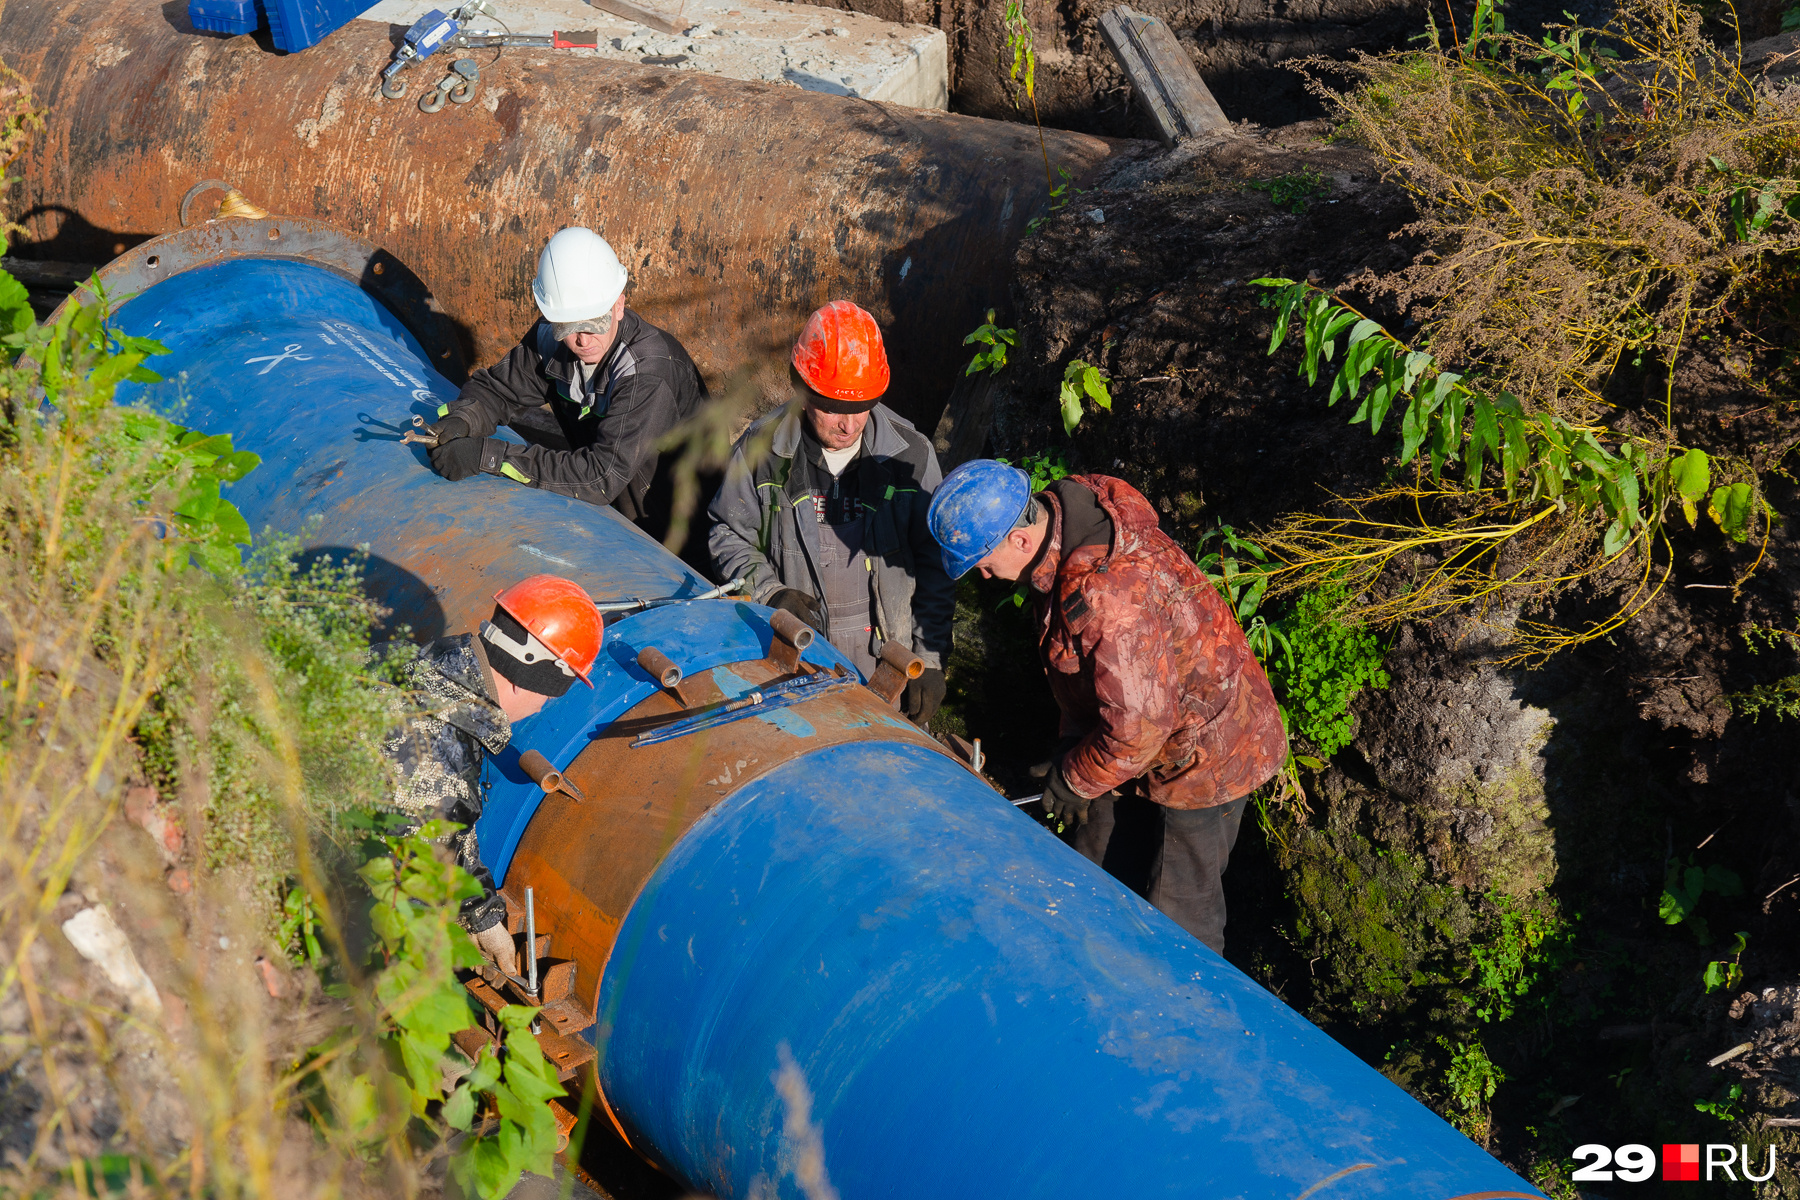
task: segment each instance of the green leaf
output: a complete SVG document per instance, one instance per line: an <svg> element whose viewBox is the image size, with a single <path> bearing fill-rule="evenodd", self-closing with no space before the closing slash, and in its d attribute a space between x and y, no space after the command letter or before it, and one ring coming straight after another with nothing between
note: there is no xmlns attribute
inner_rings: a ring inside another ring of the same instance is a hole
<svg viewBox="0 0 1800 1200"><path fill-rule="evenodd" d="M353 1077L347 1086L335 1090L334 1097L337 1117L342 1126L354 1136L358 1136L375 1124L378 1117L377 1097L373 1083L366 1072Z"/></svg>
<svg viewBox="0 0 1800 1200"><path fill-rule="evenodd" d="M1706 889L1724 897L1735 897L1743 895L1744 891L1740 876L1735 872L1722 866L1715 864L1706 869L1704 878Z"/></svg>
<svg viewBox="0 0 1800 1200"><path fill-rule="evenodd" d="M249 545L252 540L251 530L247 522L235 505L228 501L219 498L213 511L212 518L217 530L217 540L227 545Z"/></svg>
<svg viewBox="0 0 1800 1200"><path fill-rule="evenodd" d="M221 502L216 481L196 479L185 489L172 514L199 523L206 523L212 519Z"/></svg>
<svg viewBox="0 0 1800 1200"><path fill-rule="evenodd" d="M1622 519L1615 519L1606 529L1603 539L1603 554L1608 557L1618 554L1630 541L1630 532Z"/></svg>
<svg viewBox="0 0 1800 1200"><path fill-rule="evenodd" d="M518 1137L516 1131L510 1134L511 1147L507 1145L509 1130L504 1126L498 1135L472 1140L451 1161L451 1170L465 1193L472 1192L483 1200L499 1200L508 1194L517 1183L523 1171L522 1155L518 1153ZM515 1152L509 1155L509 1147Z"/></svg>
<svg viewBox="0 0 1800 1200"><path fill-rule="evenodd" d="M1669 478L1681 500L1683 511L1692 527L1698 523L1698 502L1706 495L1711 483L1710 458L1705 452L1697 448L1692 448L1673 461L1669 469Z"/></svg>
<svg viewBox="0 0 1800 1200"><path fill-rule="evenodd" d="M1112 403L1112 397L1101 373L1097 369L1090 366L1085 369L1081 377L1081 383L1088 396L1101 408L1110 411Z"/></svg>
<svg viewBox="0 0 1800 1200"><path fill-rule="evenodd" d="M1713 492L1708 507L1708 513L1730 539L1740 543L1747 541L1749 536L1749 523L1753 510L1754 493L1750 484L1742 482L1718 488Z"/></svg>
<svg viewBox="0 0 1800 1200"><path fill-rule="evenodd" d="M260 456L250 451L236 451L223 456L215 466L215 474L224 482L237 482L261 464Z"/></svg>
<svg viewBox="0 0 1800 1200"><path fill-rule="evenodd" d="M450 1035L468 1028L475 1022L465 989L445 970L446 983L426 996L406 1012L405 1025L407 1029L440 1038L447 1044Z"/></svg>
<svg viewBox="0 0 1800 1200"><path fill-rule="evenodd" d="M403 1067L408 1077L411 1106L415 1116L423 1116L428 1102L437 1098L441 1076L437 1066L449 1041L403 1029L393 1040L397 1044Z"/></svg>
<svg viewBox="0 0 1800 1200"><path fill-rule="evenodd" d="M0 328L10 332L22 332L31 326L35 319L29 301L29 295L25 286L8 273L0 270Z"/></svg>
<svg viewBox="0 0 1800 1200"><path fill-rule="evenodd" d="M358 869L357 874L374 889L378 885L391 883L395 877L396 867L394 860L390 857L383 855L371 859Z"/></svg>
<svg viewBox="0 0 1800 1200"><path fill-rule="evenodd" d="M1070 383L1064 382L1061 386L1059 394L1060 413L1066 435L1072 435L1083 416L1079 392Z"/></svg>
<svg viewBox="0 0 1800 1200"><path fill-rule="evenodd" d="M1402 445L1399 462L1403 465L1410 461L1416 453L1426 434L1426 425L1425 402L1423 396L1415 396L1406 407L1401 426Z"/></svg>
<svg viewBox="0 0 1800 1200"><path fill-rule="evenodd" d="M442 1106L441 1114L448 1125L457 1130L467 1130L472 1122L476 1109L475 1094L464 1080L452 1093Z"/></svg>

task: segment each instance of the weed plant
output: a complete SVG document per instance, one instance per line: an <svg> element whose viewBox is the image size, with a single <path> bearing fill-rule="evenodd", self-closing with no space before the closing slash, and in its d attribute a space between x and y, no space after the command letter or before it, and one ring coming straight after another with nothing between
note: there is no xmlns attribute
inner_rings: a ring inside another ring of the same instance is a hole
<svg viewBox="0 0 1800 1200"><path fill-rule="evenodd" d="M1373 149L1421 213L1407 231L1424 249L1405 270L1350 281L1360 293L1390 296L1418 333L1403 341L1342 299L1289 280L1264 280L1279 311L1272 352L1295 326L1305 336L1303 374L1332 378L1329 402L1354 401L1353 421L1379 433L1391 412L1399 428L1401 475L1390 486L1281 521L1264 540L1282 562L1277 591L1342 579L1371 603L1366 616L1377 625L1459 611L1484 620L1526 660L1608 634L1651 603L1673 567L1665 522L1675 509L1740 544L1769 528L1756 465L1709 445L1704 398L1684 396L1676 376L1699 344L1726 336L1753 338L1745 314L1776 311L1800 228L1800 91L1751 80L1731 52L1706 39L1700 14L1671 0L1628 0L1605 27L1554 26L1540 43L1506 31L1496 5L1484 5L1467 39L1430 32L1422 49L1340 63L1311 60L1312 83L1350 135ZM1520 618L1586 580L1615 595L1610 610L1576 631ZM1627 403L1607 390L1648 374ZM1324 87L1327 76L1349 77L1347 92Z"/></svg>
<svg viewBox="0 0 1800 1200"><path fill-rule="evenodd" d="M222 439L112 404L119 380L146 380L159 345L108 331L105 300L68 303L54 325L36 324L17 281L0 277L0 562L0 901L0 1071L8 1072L9 1136L23 1130L30 1144L0 1167L0 1195L87 1196L112 1185L135 1194L209 1196L416 1195L442 1145L445 1072L422 1063L471 1018L453 969L473 953L453 919L467 876L431 890L452 869L423 835L384 847L367 871L410 869L410 891L374 906L381 961L366 975L344 929L359 905L330 884L329 864L357 861L346 827L387 802L391 778L379 744L408 701L363 666L378 609L361 594L361 562L302 561L294 540L271 536L245 561L248 527L219 489L258 465ZM475 1139L464 1158L472 1191L497 1196L522 1167L547 1162L543 1069L531 1070L530 1034L503 1060L466 1064L489 1103L500 1106L497 1132ZM336 999L282 964L292 935L312 962L334 969ZM186 854L117 820L127 798L161 827L185 830ZM78 928L102 931L96 964L77 958Z"/></svg>

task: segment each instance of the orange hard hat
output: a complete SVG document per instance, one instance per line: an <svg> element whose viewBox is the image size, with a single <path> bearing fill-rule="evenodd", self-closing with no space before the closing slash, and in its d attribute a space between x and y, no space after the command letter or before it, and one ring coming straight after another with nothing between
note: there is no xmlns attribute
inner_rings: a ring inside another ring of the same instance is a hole
<svg viewBox="0 0 1800 1200"><path fill-rule="evenodd" d="M793 349L791 358L793 366L809 389L828 399L849 404L845 411L861 411L871 406L889 387L890 371L880 330L872 314L847 300L832 301L811 315Z"/></svg>
<svg viewBox="0 0 1800 1200"><path fill-rule="evenodd" d="M497 606L520 623L585 683L592 686L589 674L597 659L603 639L604 627L602 616L584 589L571 580L548 574L541 574L519 581L494 596Z"/></svg>

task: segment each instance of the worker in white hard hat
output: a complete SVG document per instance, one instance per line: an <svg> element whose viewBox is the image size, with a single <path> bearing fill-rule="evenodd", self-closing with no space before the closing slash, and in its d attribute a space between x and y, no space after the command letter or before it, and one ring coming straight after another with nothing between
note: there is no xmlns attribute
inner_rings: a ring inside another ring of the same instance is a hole
<svg viewBox="0 0 1800 1200"><path fill-rule="evenodd" d="M498 363L475 372L456 400L440 411L430 463L440 475L455 482L482 472L601 505L610 504L659 539L666 533L672 490L657 444L668 432L694 415L708 394L704 383L681 343L625 306L628 272L604 238L587 228L569 227L552 236L540 256L532 293L542 317ZM501 424L523 432L533 444L522 445L492 436ZM544 420L546 405L555 423Z"/></svg>

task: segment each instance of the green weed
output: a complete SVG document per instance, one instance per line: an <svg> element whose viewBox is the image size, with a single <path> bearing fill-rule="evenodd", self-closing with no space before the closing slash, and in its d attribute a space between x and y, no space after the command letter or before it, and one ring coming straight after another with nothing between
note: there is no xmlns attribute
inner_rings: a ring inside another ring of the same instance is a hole
<svg viewBox="0 0 1800 1200"><path fill-rule="evenodd" d="M997 373L1007 365L1008 348L1016 345L1016 330L999 328L994 322L995 310L990 308L987 312L985 322L963 339L963 345L980 344L983 348L979 349L965 368L965 375L972 375L984 370Z"/></svg>
<svg viewBox="0 0 1800 1200"><path fill-rule="evenodd" d="M1715 960L1708 963L1703 972L1703 984L1708 993L1720 990L1733 991L1742 983L1743 977L1741 958L1747 947L1748 933L1744 931L1734 933L1734 942L1728 960Z"/></svg>
<svg viewBox="0 0 1800 1200"><path fill-rule="evenodd" d="M1350 598L1346 588L1328 585L1301 594L1290 612L1277 623L1285 654L1265 664L1292 730L1308 739L1324 758L1331 756L1350 743L1356 722L1349 705L1364 688L1387 688L1390 679L1383 666L1384 653L1377 639L1366 627L1342 619Z"/></svg>
<svg viewBox="0 0 1800 1200"><path fill-rule="evenodd" d="M1108 386L1109 378L1097 368L1081 359L1073 359L1066 367L1059 389L1058 403L1065 433L1071 435L1082 420L1084 413L1082 401L1084 395L1099 408L1110 411L1112 406L1112 397Z"/></svg>
<svg viewBox="0 0 1800 1200"><path fill-rule="evenodd" d="M1245 184L1246 189L1268 193L1272 206L1297 215L1305 212L1311 201L1329 193L1332 187L1332 181L1315 168L1308 167L1299 171Z"/></svg>
<svg viewBox="0 0 1800 1200"><path fill-rule="evenodd" d="M1732 1083L1728 1088L1722 1088L1711 1100L1699 1100L1694 1103L1694 1109L1701 1113L1713 1116L1728 1123L1737 1121L1742 1114L1739 1107L1745 1095L1745 1090L1741 1084Z"/></svg>
<svg viewBox="0 0 1800 1200"><path fill-rule="evenodd" d="M1711 943L1711 935L1706 920L1695 913L1703 895L1709 893L1728 898L1743 896L1742 882L1736 872L1717 864L1703 868L1694 864L1691 856L1686 866L1671 858L1665 869L1665 884L1658 901L1658 913L1667 925L1685 925L1703 947Z"/></svg>
<svg viewBox="0 0 1800 1200"><path fill-rule="evenodd" d="M1472 978L1474 1013L1483 1022L1505 1021L1514 1015L1521 1002L1554 977L1567 960L1573 939L1573 928L1565 921L1554 901L1546 897L1523 902L1499 893L1489 893L1487 899L1497 913L1497 927L1471 944L1469 954L1475 970Z"/></svg>
<svg viewBox="0 0 1800 1200"><path fill-rule="evenodd" d="M1448 1090L1447 1118L1467 1136L1485 1146L1491 1134L1491 1119L1488 1107L1500 1083L1506 1081L1506 1075L1489 1057L1480 1041L1456 1042L1440 1036L1439 1045L1450 1052L1450 1063L1445 1073L1445 1084Z"/></svg>

